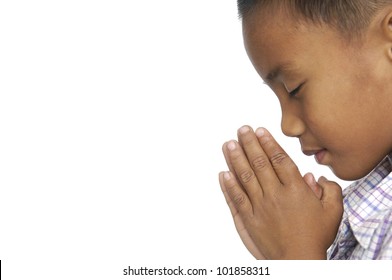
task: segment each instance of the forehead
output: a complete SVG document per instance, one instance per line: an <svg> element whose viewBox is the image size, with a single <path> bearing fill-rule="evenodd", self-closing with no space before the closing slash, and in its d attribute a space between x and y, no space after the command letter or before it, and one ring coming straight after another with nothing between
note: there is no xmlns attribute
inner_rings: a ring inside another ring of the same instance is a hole
<svg viewBox="0 0 392 280"><path fill-rule="evenodd" d="M268 15L263 13L258 16L253 15L243 21L243 34L245 47L249 57L262 78L267 82L283 70L287 72L291 71L295 72L299 65L305 62L313 64L312 57L320 57L321 53L327 56L334 48L342 46L342 41L336 31L329 27L297 20L281 12L273 15Z"/></svg>
<svg viewBox="0 0 392 280"><path fill-rule="evenodd" d="M256 69L265 81L267 82L272 79L282 70L288 71L296 68L295 63L297 55L299 49L306 47L304 42L305 36L303 28L295 26L286 19L278 20L264 20L254 17L243 21L243 35L245 48L251 61L255 65L263 65L263 68L256 67Z"/></svg>

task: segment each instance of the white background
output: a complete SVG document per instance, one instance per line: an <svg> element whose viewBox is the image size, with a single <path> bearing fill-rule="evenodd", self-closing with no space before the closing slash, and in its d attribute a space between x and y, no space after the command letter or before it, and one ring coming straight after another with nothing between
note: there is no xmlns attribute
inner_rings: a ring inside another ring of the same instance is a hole
<svg viewBox="0 0 392 280"><path fill-rule="evenodd" d="M51 1L13 1L0 2L0 256L5 279L126 279L121 276L124 266L204 265L253 264L253 260L239 240L218 184L218 172L227 169L220 149L223 143L236 137L236 130L243 124L267 127L298 164L302 173L309 171L335 179L328 168L317 166L313 158L302 156L298 140L285 138L280 131L280 110L277 100L256 74L243 49L240 22L237 18L236 1L218 0L181 1L85 0Z"/></svg>

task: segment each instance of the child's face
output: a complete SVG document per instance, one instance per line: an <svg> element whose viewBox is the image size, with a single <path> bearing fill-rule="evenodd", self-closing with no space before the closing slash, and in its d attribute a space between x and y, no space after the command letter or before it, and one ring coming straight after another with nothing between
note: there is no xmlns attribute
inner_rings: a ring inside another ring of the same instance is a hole
<svg viewBox="0 0 392 280"><path fill-rule="evenodd" d="M372 170L379 161L392 150L392 116L391 112L392 98L391 62L388 58L387 45L375 35L369 34L363 44L355 43L346 44L332 28L313 25L309 23L297 27L288 17L276 14L270 17L261 19L252 18L244 20L243 25L245 47L252 62L259 74L277 95L282 109L282 131L289 136L298 137L304 154L314 154L320 164L328 165L338 177L348 180L354 180L362 177ZM293 97L288 93L300 87Z"/></svg>

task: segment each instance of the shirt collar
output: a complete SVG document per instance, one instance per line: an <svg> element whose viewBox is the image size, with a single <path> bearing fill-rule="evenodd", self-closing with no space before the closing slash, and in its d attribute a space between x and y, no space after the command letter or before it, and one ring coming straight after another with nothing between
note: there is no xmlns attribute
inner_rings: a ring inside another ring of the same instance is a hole
<svg viewBox="0 0 392 280"><path fill-rule="evenodd" d="M382 181L388 177L392 176L392 154L389 154L371 173L362 179L356 182L344 190L344 207L347 214L348 221L355 237L363 248L367 249L376 230L380 224L378 217L382 215L383 211L392 207L389 203L384 203L375 195L379 195L379 188L382 184Z"/></svg>

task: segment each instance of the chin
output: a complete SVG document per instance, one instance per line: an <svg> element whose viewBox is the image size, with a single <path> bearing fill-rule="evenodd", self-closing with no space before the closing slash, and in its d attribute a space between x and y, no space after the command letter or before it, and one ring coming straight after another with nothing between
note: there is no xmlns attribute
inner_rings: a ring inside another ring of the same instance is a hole
<svg viewBox="0 0 392 280"><path fill-rule="evenodd" d="M352 157L342 157L334 158L334 160L331 160L328 165L331 170L339 179L347 181L355 181L361 179L365 177L376 168L376 166L385 158L385 154L384 156L370 158Z"/></svg>
<svg viewBox="0 0 392 280"><path fill-rule="evenodd" d="M334 168L333 166L329 166L331 170L334 174L336 176L340 179L346 181L355 181L363 178L367 175L372 171L372 169L368 170L356 170L352 168L348 169L340 168Z"/></svg>

